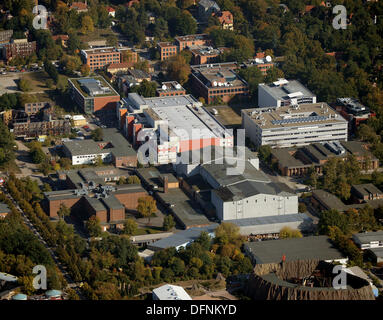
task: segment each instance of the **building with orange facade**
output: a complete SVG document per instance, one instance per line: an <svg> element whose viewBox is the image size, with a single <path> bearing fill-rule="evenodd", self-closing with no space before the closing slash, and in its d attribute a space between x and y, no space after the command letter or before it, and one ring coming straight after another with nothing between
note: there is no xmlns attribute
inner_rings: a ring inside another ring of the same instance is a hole
<svg viewBox="0 0 383 320"><path fill-rule="evenodd" d="M111 47L106 47L104 48L100 48L84 50L81 50L81 57L84 63L89 66L91 72L95 70L102 69L106 66L110 64L122 63L122 59L121 52L117 48Z"/></svg>
<svg viewBox="0 0 383 320"><path fill-rule="evenodd" d="M115 110L117 101L120 101L120 96L106 80L100 76L90 78L74 78L68 79L69 86L72 99L83 109L85 113L90 114L103 110Z"/></svg>

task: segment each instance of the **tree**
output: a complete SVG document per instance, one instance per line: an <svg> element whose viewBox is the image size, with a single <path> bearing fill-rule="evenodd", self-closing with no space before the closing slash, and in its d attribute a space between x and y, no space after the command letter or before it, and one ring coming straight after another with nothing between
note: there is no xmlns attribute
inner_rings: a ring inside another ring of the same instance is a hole
<svg viewBox="0 0 383 320"><path fill-rule="evenodd" d="M178 54L178 55L171 57L166 63L166 69L169 80L170 79L177 81L182 85L187 82L188 79L191 72L191 70L190 65L186 63L185 59L182 55Z"/></svg>
<svg viewBox="0 0 383 320"><path fill-rule="evenodd" d="M307 212L307 208L305 204L302 202L301 201L298 205L298 209L299 213L303 213Z"/></svg>
<svg viewBox="0 0 383 320"><path fill-rule="evenodd" d="M107 46L111 46L116 47L118 44L118 39L116 35L112 34L110 35L108 35L106 39L106 44Z"/></svg>
<svg viewBox="0 0 383 320"><path fill-rule="evenodd" d="M87 64L83 64L80 69L81 75L84 76L88 76L90 73L90 68Z"/></svg>
<svg viewBox="0 0 383 320"><path fill-rule="evenodd" d="M156 83L152 81L147 81L145 78L139 85L131 87L130 90L130 92L135 92L145 97L152 97L156 95L156 91L157 87Z"/></svg>
<svg viewBox="0 0 383 320"><path fill-rule="evenodd" d="M131 219L127 219L124 223L124 231L123 229L124 234L132 235L137 231L138 227L137 223L134 219L130 218Z"/></svg>
<svg viewBox="0 0 383 320"><path fill-rule="evenodd" d="M280 231L279 238L283 239L290 238L302 238L303 236L299 230L295 230L289 227L283 227Z"/></svg>
<svg viewBox="0 0 383 320"><path fill-rule="evenodd" d="M132 175L128 177L128 179L127 183L130 184L140 184L141 182L138 176L134 175Z"/></svg>
<svg viewBox="0 0 383 320"><path fill-rule="evenodd" d="M217 243L221 244L232 243L238 245L236 246L241 246L243 242L243 238L240 234L239 228L236 224L226 222L222 222L215 230L215 239Z"/></svg>
<svg viewBox="0 0 383 320"><path fill-rule="evenodd" d="M172 215L166 215L164 218L163 225L163 229L166 231L168 231L174 228L175 227L175 223L174 219Z"/></svg>
<svg viewBox="0 0 383 320"><path fill-rule="evenodd" d="M264 145L259 147L258 152L259 158L267 164L270 164L271 160L271 152L272 150L270 146L268 145Z"/></svg>
<svg viewBox="0 0 383 320"><path fill-rule="evenodd" d="M91 237L97 237L101 236L102 231L99 218L94 215L92 216L91 216L85 224L86 224L86 228L88 232Z"/></svg>
<svg viewBox="0 0 383 320"><path fill-rule="evenodd" d="M81 33L85 35L86 34L92 33L94 30L94 25L93 21L91 17L87 15L85 15L81 20Z"/></svg>
<svg viewBox="0 0 383 320"><path fill-rule="evenodd" d="M138 199L138 203L137 210L141 215L143 217L147 217L148 219L148 223L150 222L150 218L157 210L156 201L150 196L144 196L146 197L141 197Z"/></svg>
<svg viewBox="0 0 383 320"><path fill-rule="evenodd" d="M91 132L91 136L93 140L98 141L102 141L103 139L103 130L100 128L98 128L96 129Z"/></svg>
<svg viewBox="0 0 383 320"><path fill-rule="evenodd" d="M19 89L20 90L24 92L31 91L31 85L30 81L26 80L25 78L21 78L18 83L18 87Z"/></svg>
<svg viewBox="0 0 383 320"><path fill-rule="evenodd" d="M68 208L63 202L62 204L61 202L60 207L57 213L60 219L64 219L65 217L70 216L71 212L70 208Z"/></svg>

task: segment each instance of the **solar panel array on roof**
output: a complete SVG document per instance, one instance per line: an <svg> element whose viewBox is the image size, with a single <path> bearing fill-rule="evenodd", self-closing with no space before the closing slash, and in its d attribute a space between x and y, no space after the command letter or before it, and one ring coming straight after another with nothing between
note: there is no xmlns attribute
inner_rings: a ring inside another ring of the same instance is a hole
<svg viewBox="0 0 383 320"><path fill-rule="evenodd" d="M275 120L271 120L271 123L275 125L278 125L291 123L310 122L323 121L328 120L328 117L324 116L312 116L308 117L296 118L289 119Z"/></svg>

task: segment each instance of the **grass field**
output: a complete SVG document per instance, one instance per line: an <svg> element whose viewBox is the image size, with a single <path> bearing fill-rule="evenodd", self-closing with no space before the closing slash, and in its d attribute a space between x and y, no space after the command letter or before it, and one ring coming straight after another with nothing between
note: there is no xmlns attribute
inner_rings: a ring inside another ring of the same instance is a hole
<svg viewBox="0 0 383 320"><path fill-rule="evenodd" d="M31 85L31 92L43 92L47 90L52 90L48 88L46 83L48 79L51 79L48 74L44 71L40 71L38 72L34 72L22 74L21 73L20 78L27 80ZM53 89L55 88L53 85Z"/></svg>
<svg viewBox="0 0 383 320"><path fill-rule="evenodd" d="M95 29L92 33L85 35L79 34L79 36L80 40L87 43L88 42L92 41L105 40L105 38L109 35L113 34L117 36L117 34L113 32L111 28L104 29L100 29L96 28Z"/></svg>

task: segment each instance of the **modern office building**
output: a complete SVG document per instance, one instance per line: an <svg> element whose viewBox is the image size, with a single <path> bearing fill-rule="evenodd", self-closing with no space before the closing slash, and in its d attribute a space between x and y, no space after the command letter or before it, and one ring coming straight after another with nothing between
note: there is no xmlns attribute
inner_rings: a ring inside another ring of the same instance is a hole
<svg viewBox="0 0 383 320"><path fill-rule="evenodd" d="M91 72L98 69L102 69L106 66L110 64L114 64L122 62L121 52L117 48L111 47L105 47L103 48L98 48L85 50L81 50L81 55L83 62L89 66Z"/></svg>
<svg viewBox="0 0 383 320"><path fill-rule="evenodd" d="M295 80L277 79L279 80L269 84L259 84L258 89L258 107L278 107L298 105L301 104L316 103L316 96L312 92L302 85L299 81Z"/></svg>
<svg viewBox="0 0 383 320"><path fill-rule="evenodd" d="M200 96L204 98L206 103L211 103L222 100L223 102L227 102L235 96L246 96L249 92L249 88L247 82L238 75L236 71L239 67L237 63L233 62L229 62L223 63L197 65L192 66L192 84L194 89L198 94Z"/></svg>
<svg viewBox="0 0 383 320"><path fill-rule="evenodd" d="M117 101L120 101L120 96L106 80L102 76L82 78L74 78L68 79L69 84L72 98L87 114L91 114L101 110L115 110Z"/></svg>
<svg viewBox="0 0 383 320"><path fill-rule="evenodd" d="M340 140L347 141L348 137L348 122L334 110L325 103L311 103L291 106L247 109L242 110L242 127L246 130L246 134L256 146L267 145L274 147L287 147L300 146L313 143L336 141Z"/></svg>

